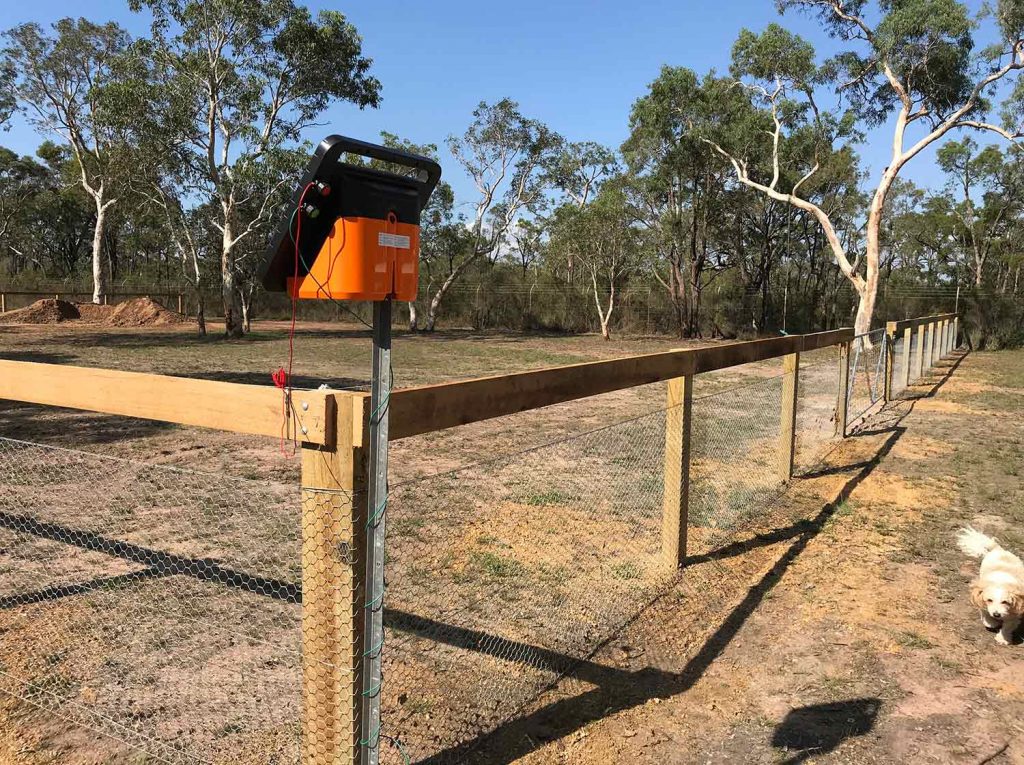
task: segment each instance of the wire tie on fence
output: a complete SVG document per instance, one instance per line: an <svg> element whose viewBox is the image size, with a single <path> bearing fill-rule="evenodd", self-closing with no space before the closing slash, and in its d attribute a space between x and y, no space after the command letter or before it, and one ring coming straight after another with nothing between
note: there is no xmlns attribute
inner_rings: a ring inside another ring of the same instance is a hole
<svg viewBox="0 0 1024 765"><path fill-rule="evenodd" d="M403 765L411 765L411 760L409 756L406 752L399 739L396 737L387 736L382 734L380 737L389 742L398 752L403 761Z"/></svg>
<svg viewBox="0 0 1024 765"><path fill-rule="evenodd" d="M383 398L379 405L372 412L370 417L371 421L374 425L379 425L382 414L389 404L390 396L390 390Z"/></svg>
<svg viewBox="0 0 1024 765"><path fill-rule="evenodd" d="M368 739L360 739L360 745L365 747L374 748L378 748L381 737L381 728L378 724L378 726Z"/></svg>
<svg viewBox="0 0 1024 765"><path fill-rule="evenodd" d="M388 499L386 496L381 503L376 509L366 525L368 529L376 527L385 511L388 503Z"/></svg>
<svg viewBox="0 0 1024 765"><path fill-rule="evenodd" d="M363 656L366 657L376 656L383 649L384 643L383 638L377 645L368 650L364 652Z"/></svg>
<svg viewBox="0 0 1024 765"><path fill-rule="evenodd" d="M384 591L381 591L378 595L364 605L366 609L374 609L382 603L384 596ZM386 590L386 584L385 587Z"/></svg>
<svg viewBox="0 0 1024 765"><path fill-rule="evenodd" d="M377 696L381 690L381 684L379 684L373 688L363 691L362 695L368 698Z"/></svg>

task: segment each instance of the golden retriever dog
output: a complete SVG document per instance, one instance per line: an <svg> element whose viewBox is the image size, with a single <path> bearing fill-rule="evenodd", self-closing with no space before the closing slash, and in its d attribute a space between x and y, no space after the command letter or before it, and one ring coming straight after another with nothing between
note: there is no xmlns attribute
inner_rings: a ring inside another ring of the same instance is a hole
<svg viewBox="0 0 1024 765"><path fill-rule="evenodd" d="M1024 616L1024 564L1017 556L1002 548L998 541L970 527L964 527L957 535L958 546L968 556L981 559L979 576L971 585L971 602L979 608L982 622L987 629L993 630L998 629L995 639L1001 645L1012 644L1014 632Z"/></svg>

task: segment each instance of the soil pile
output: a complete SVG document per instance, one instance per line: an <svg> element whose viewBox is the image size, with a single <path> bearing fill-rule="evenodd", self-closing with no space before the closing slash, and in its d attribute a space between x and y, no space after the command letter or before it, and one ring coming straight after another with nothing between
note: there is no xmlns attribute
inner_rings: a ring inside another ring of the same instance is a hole
<svg viewBox="0 0 1024 765"><path fill-rule="evenodd" d="M90 303L78 303L76 305L79 311L82 323L99 324L105 324L114 310L116 306Z"/></svg>
<svg viewBox="0 0 1024 765"><path fill-rule="evenodd" d="M61 300L48 299L40 300L27 307L0 315L0 324L30 325L35 324L53 324L69 321L84 324L117 327L139 327L177 325L191 323L191 318L165 308L149 297L133 299L116 305L98 305L90 303L76 304Z"/></svg>
<svg viewBox="0 0 1024 765"><path fill-rule="evenodd" d="M9 324L55 324L70 320L76 320L82 318L78 308L75 304L66 301L53 299L42 299L24 308L0 314L0 323Z"/></svg>
<svg viewBox="0 0 1024 765"><path fill-rule="evenodd" d="M191 319L176 312L169 310L150 298L146 297L135 299L116 305L104 323L111 326L126 327L158 326L190 323Z"/></svg>

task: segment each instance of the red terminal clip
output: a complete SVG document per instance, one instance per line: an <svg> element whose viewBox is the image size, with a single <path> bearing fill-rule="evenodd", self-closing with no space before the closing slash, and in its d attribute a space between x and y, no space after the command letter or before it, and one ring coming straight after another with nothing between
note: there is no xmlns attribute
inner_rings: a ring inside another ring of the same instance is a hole
<svg viewBox="0 0 1024 765"><path fill-rule="evenodd" d="M323 181L317 181L314 185L318 192L320 196L325 197L329 196L331 192L331 186Z"/></svg>

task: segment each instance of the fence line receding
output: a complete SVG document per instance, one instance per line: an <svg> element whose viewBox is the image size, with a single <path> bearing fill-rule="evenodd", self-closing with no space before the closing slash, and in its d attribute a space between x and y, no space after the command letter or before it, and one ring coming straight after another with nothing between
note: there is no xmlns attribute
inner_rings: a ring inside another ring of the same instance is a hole
<svg viewBox="0 0 1024 765"><path fill-rule="evenodd" d="M697 604L731 563L703 555L786 511L771 502L784 482L806 470L879 403L898 394L956 346L955 315L892 323L882 332L858 338L849 330L682 350L397 391L391 396L391 438L400 439L642 386L662 386L662 405L647 413L520 451L393 486L387 508L366 508L367 396L341 391L294 391L286 407L276 389L0 360L0 398L297 440L302 468L301 487L189 471L0 437L0 689L25 706L19 724L45 726L46 714L106 735L96 759L116 759L137 748L159 762L354 764L378 744L383 762L459 761L473 744L519 714L571 669L598 680L591 656L667 587L683 587ZM387 594L381 603L367 605L363 580L366 530L380 512L388 513ZM703 387L702 373L764 361L726 390ZM360 725L361 700L380 692L384 723L368 740ZM371 647L362 639L363 610L384 608L385 643ZM362 657L382 649L385 681L378 689L363 686Z"/></svg>

